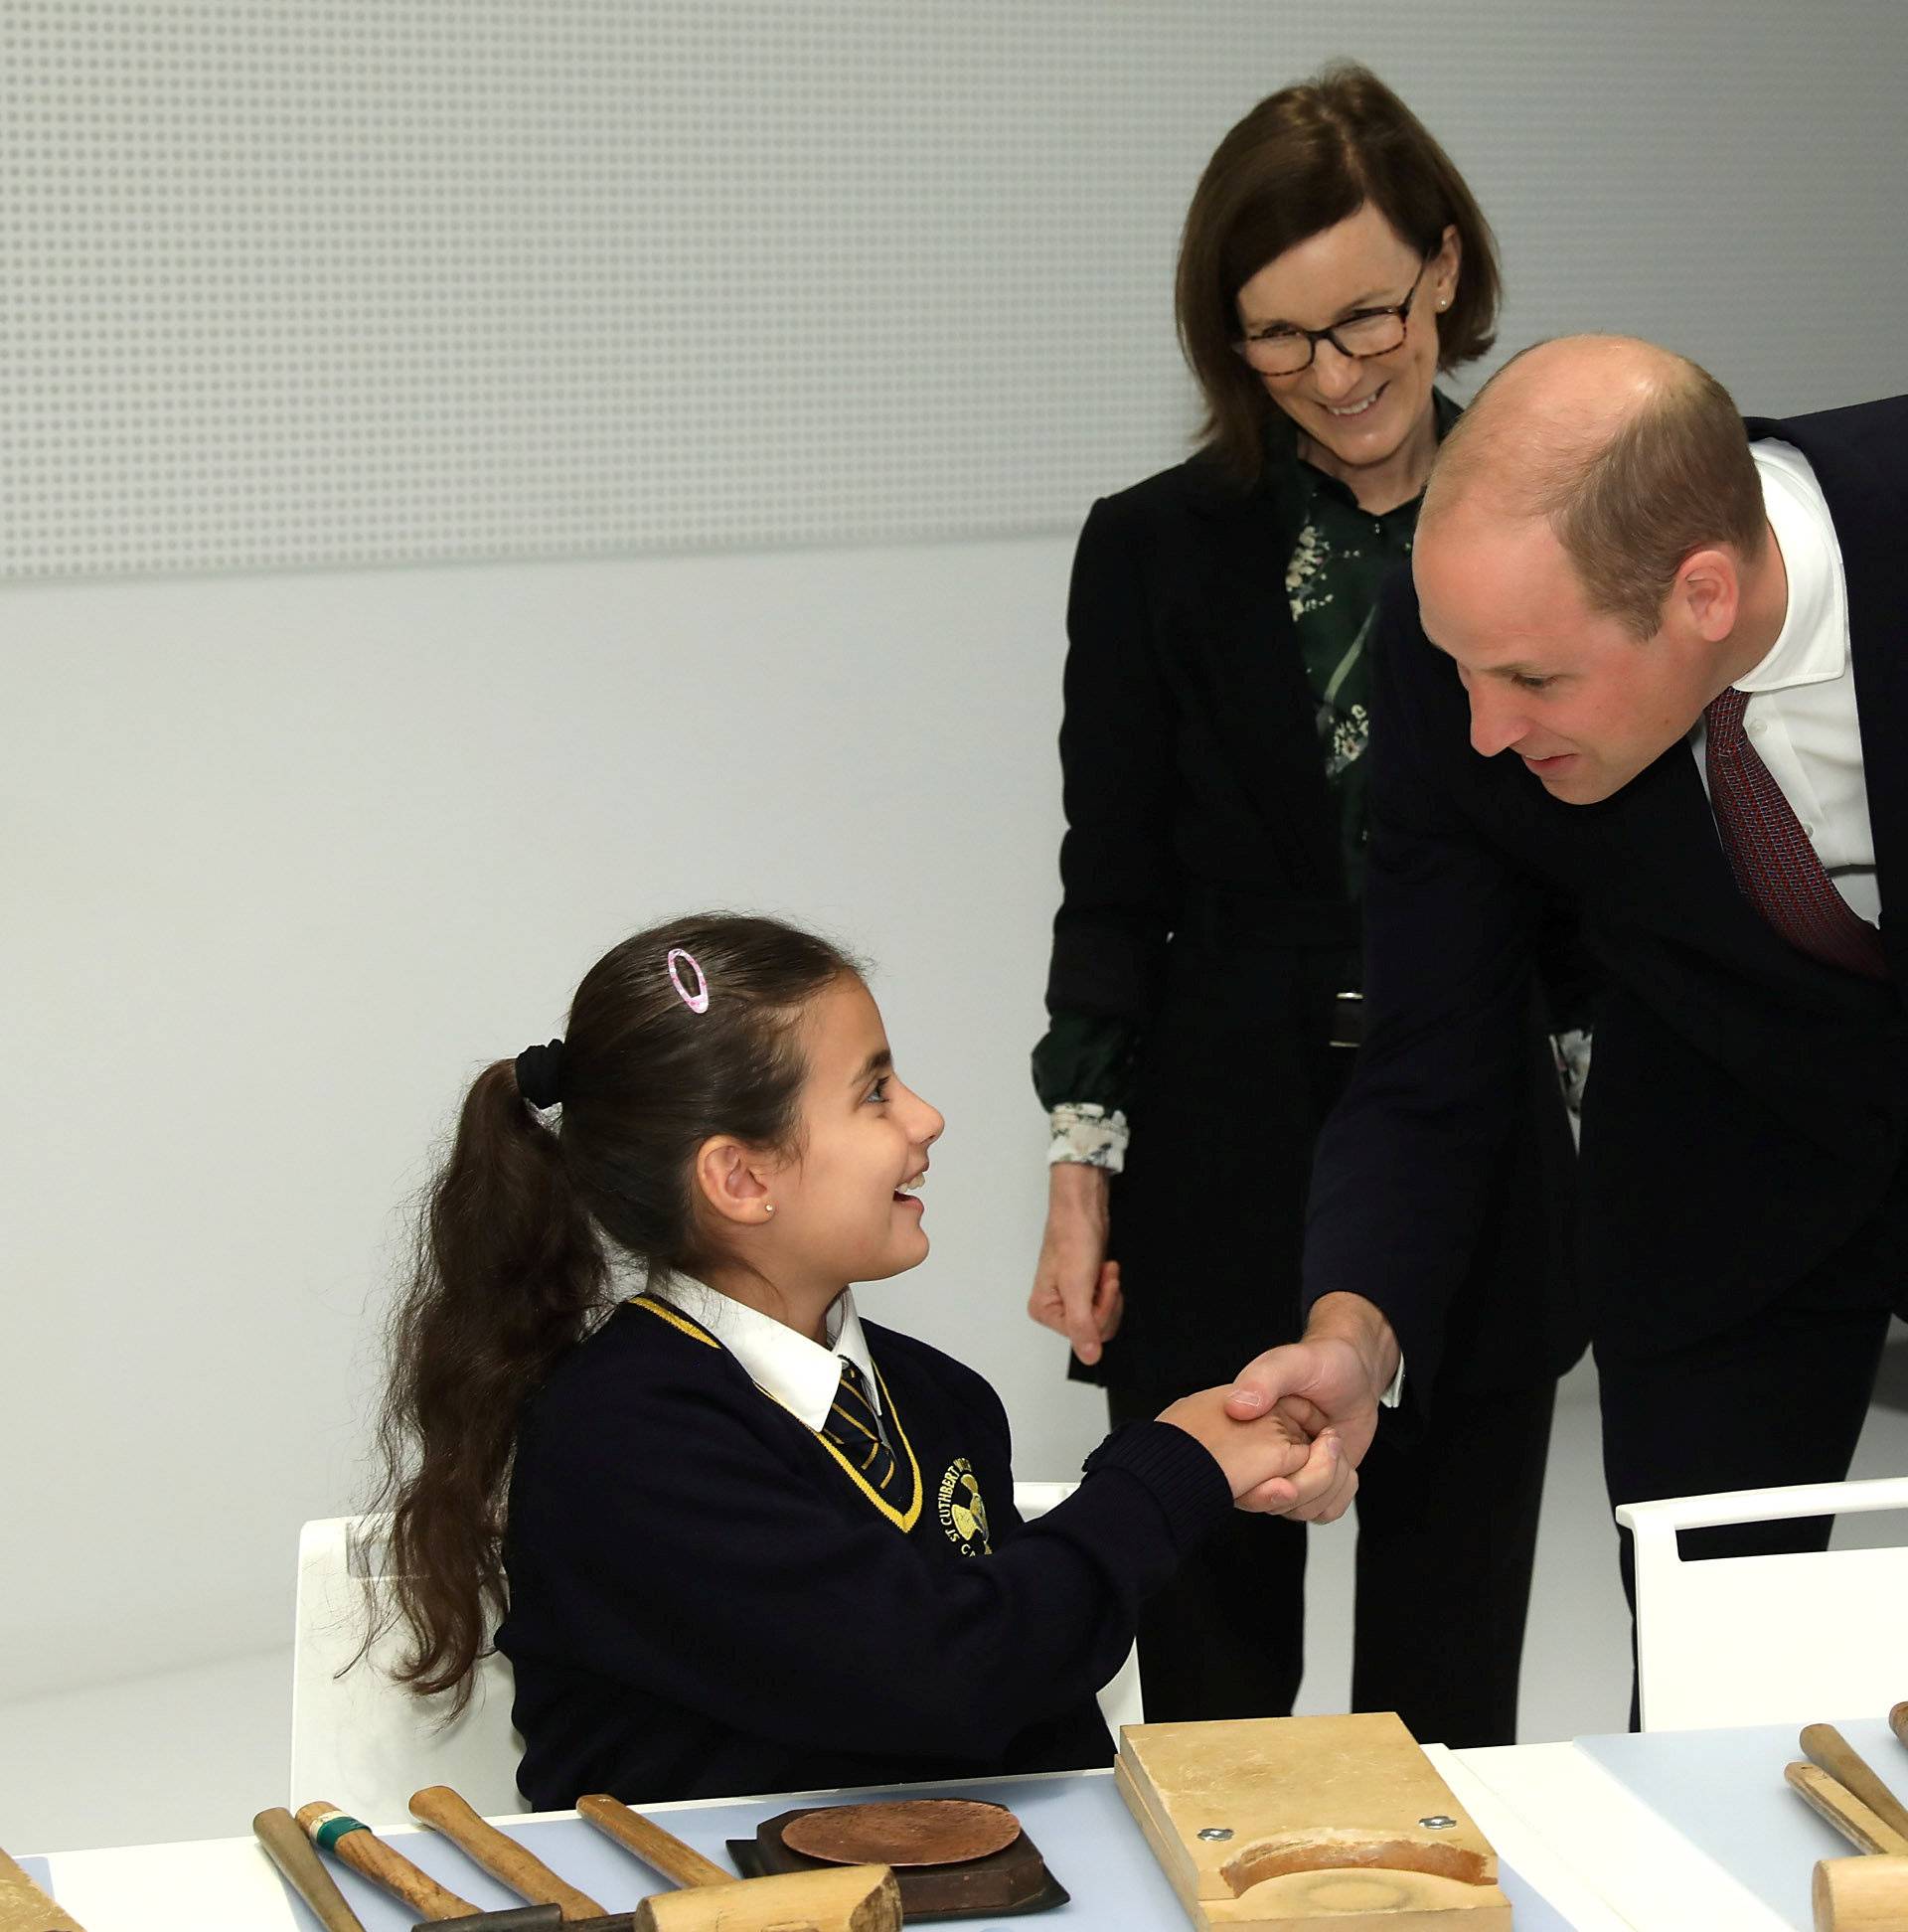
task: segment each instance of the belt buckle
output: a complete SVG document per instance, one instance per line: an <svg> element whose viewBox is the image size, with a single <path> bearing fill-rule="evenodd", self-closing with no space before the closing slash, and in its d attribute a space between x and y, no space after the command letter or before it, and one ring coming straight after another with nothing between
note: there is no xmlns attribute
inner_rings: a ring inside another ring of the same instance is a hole
<svg viewBox="0 0 1908 1932"><path fill-rule="evenodd" d="M1341 991L1335 995L1329 1044L1333 1048L1354 1049L1362 1044L1364 1028L1362 991Z"/></svg>

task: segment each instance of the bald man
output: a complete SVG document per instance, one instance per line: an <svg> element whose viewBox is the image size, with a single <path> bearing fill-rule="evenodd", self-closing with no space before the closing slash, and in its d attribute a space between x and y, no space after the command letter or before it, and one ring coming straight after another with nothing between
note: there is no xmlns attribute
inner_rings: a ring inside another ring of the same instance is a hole
<svg viewBox="0 0 1908 1932"><path fill-rule="evenodd" d="M1319 1144L1306 1256L1308 1333L1242 1372L1235 1413L1281 1400L1345 1438L1342 1481L1308 1512L1325 1521L1345 1510L1383 1398L1421 1401L1444 1347L1443 1311L1465 1265L1488 1177L1503 1157L1537 905L1546 886L1575 900L1607 980L1582 1123L1584 1258L1602 1391L1606 1477L1612 1502L1843 1477L1861 1428L1889 1319L1908 1285L1908 917L1883 917L1890 890L1908 894L1908 398L1747 427L1722 388L1694 365L1640 341L1581 337L1541 345L1507 364L1448 437L1426 492L1409 581L1393 584L1375 643L1365 1040L1351 1088ZM1710 1554L1824 1546L1821 1521L1701 1532Z"/></svg>

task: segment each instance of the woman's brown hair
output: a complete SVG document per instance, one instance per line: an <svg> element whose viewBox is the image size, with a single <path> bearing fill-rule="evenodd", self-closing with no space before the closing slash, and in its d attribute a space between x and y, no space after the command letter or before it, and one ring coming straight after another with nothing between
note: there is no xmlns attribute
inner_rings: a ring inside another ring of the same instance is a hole
<svg viewBox="0 0 1908 1932"><path fill-rule="evenodd" d="M1486 352L1494 343L1500 285L1494 236L1476 201L1446 152L1398 96L1365 68L1347 62L1265 98L1228 132L1208 162L1192 201L1181 242L1175 304L1182 347L1202 392L1206 413L1199 435L1203 447L1240 482L1257 476L1263 464L1265 429L1277 406L1232 346L1240 333L1235 299L1241 286L1286 249L1373 204L1407 245L1426 255L1437 249L1446 227L1455 227L1463 249L1457 291L1439 326L1439 368L1449 370Z"/></svg>
<svg viewBox="0 0 1908 1932"><path fill-rule="evenodd" d="M613 1304L606 1241L651 1272L698 1272L713 1259L693 1196L692 1165L699 1146L717 1133L783 1152L797 1144L806 1061L795 1033L804 1006L859 965L827 940L767 918L713 913L674 921L626 939L589 969L575 993L560 1050L559 1116L534 1107L521 1090L516 1059L497 1060L478 1075L463 1104L452 1145L424 1201L409 1280L390 1319L390 1376L378 1427L384 1479L372 1506L393 1512L387 1569L394 1590L375 1630L401 1620L411 1642L393 1674L421 1694L451 1690L460 1709L506 1593L501 1554L505 1493L521 1409L557 1362ZM670 963L674 950L690 953L709 995L706 1012L692 1009L676 981L697 994L696 975Z"/></svg>

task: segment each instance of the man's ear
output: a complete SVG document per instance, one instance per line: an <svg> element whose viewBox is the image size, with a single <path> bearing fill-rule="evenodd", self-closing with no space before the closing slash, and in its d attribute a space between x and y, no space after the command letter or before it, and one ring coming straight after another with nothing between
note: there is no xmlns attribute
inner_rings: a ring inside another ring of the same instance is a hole
<svg viewBox="0 0 1908 1932"><path fill-rule="evenodd" d="M1740 611L1742 591L1739 561L1728 547L1709 547L1693 552L1678 568L1666 608L1666 629L1671 619L1679 630L1709 646L1720 644L1732 634Z"/></svg>
<svg viewBox="0 0 1908 1932"><path fill-rule="evenodd" d="M764 1219L764 1207L771 1187L767 1167L757 1152L731 1136L717 1135L705 1142L695 1156L694 1171L696 1192L709 1208L725 1220L742 1225L760 1225Z"/></svg>

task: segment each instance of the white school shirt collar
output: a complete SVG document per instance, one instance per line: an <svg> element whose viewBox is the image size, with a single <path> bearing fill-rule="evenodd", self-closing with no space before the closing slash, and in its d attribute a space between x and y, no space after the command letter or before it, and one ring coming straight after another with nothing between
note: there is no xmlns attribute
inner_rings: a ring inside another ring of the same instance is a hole
<svg viewBox="0 0 1908 1932"><path fill-rule="evenodd" d="M734 1357L753 1381L812 1430L820 1430L838 1393L844 1358L860 1370L877 1414L882 1412L879 1385L850 1289L845 1289L827 1311L824 1324L827 1346L816 1343L769 1316L689 1277L679 1274L649 1284L649 1291L695 1321Z"/></svg>
<svg viewBox="0 0 1908 1932"><path fill-rule="evenodd" d="M1782 557L1788 583L1788 599L1783 626L1768 654L1733 687L1750 695L1828 682L1843 676L1848 666L1849 634L1845 580L1838 543L1825 497L1806 458L1793 445L1766 439L1751 446L1763 487L1766 513Z"/></svg>

